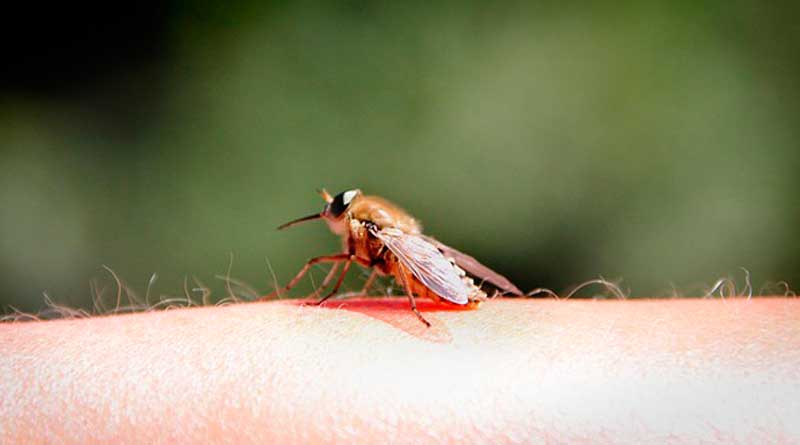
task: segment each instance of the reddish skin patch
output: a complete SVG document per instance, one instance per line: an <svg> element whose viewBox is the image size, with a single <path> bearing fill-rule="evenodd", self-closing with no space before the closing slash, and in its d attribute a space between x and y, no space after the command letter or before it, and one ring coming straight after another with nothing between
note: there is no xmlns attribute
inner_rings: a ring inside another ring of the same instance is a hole
<svg viewBox="0 0 800 445"><path fill-rule="evenodd" d="M416 303L418 309L431 324L429 328L418 320L411 310L407 296L398 298L359 298L340 300L329 300L317 307L329 309L350 311L362 314L387 324L419 339L436 343L448 343L452 341L453 337L446 324L431 313L438 312L452 312L471 311L477 309L477 305L471 304L462 306L443 302L436 302L425 299L417 299ZM306 306L314 306L313 301L305 300L293 300L287 304Z"/></svg>

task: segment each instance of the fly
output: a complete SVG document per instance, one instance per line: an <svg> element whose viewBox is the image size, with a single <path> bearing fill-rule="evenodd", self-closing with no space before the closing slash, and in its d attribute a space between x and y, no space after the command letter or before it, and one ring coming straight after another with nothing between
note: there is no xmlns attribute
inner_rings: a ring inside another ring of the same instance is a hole
<svg viewBox="0 0 800 445"><path fill-rule="evenodd" d="M343 242L343 253L312 258L284 288L277 290L265 298L271 297L281 291L287 291L294 287L313 265L325 262L333 263L331 269L313 296L317 297L331 283L342 263L343 268L331 290L316 303L320 304L337 293L353 262L373 270L361 293L366 293L377 275L391 276L405 288L412 311L424 325L431 326L417 309L415 297L426 297L438 302L443 302L463 306L476 306L488 297L481 286L487 283L497 288L499 292L521 295L521 291L506 278L483 265L474 258L423 234L420 223L401 208L381 197L365 195L359 189L347 190L333 197L324 189L319 192L326 204L322 211L281 225L278 229L283 229L305 221L323 219L328 225L332 232L340 236ZM476 285L475 279L481 280Z"/></svg>

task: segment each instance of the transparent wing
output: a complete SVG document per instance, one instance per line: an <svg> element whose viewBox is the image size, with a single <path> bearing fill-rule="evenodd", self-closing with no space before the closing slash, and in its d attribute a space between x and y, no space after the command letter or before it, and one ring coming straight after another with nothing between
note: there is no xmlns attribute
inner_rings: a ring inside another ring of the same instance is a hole
<svg viewBox="0 0 800 445"><path fill-rule="evenodd" d="M419 281L440 297L457 304L467 304L471 290L459 275L457 271L439 249L421 236L408 234L396 229L371 230L373 235L383 242L402 264L408 268Z"/></svg>
<svg viewBox="0 0 800 445"><path fill-rule="evenodd" d="M507 293L518 296L524 293L519 289L505 277L482 264L478 260L471 256L446 245L435 239L428 236L423 236L426 240L437 247L445 256L453 259L457 265L471 275L489 283L495 286L499 289Z"/></svg>

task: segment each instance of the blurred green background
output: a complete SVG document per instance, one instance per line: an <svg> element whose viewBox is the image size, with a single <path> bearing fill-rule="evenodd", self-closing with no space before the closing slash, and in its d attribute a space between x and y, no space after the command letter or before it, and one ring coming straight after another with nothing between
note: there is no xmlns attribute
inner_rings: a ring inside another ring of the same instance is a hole
<svg viewBox="0 0 800 445"><path fill-rule="evenodd" d="M800 281L800 214L796 176L800 159L800 34L794 6L754 1L611 3L590 6L564 3L402 2L250 2L229 6L201 1L142 3L121 12L66 6L50 18L19 27L0 76L0 305L35 311L44 305L42 292L72 307L91 307L90 279L113 288L113 281L100 265L107 265L143 296L154 272L150 295L183 295L184 277L197 277L223 299L230 252L235 256L231 275L265 293L273 288L266 257L283 284L311 257L338 251L340 242L320 222L278 233L275 226L323 207L314 189L323 186L334 192L354 187L392 199L421 219L428 233L477 257L525 289L542 286L559 290L599 275L618 280L636 296L698 293L700 284L749 268L755 286L776 280ZM365 276L355 272L350 288Z"/></svg>

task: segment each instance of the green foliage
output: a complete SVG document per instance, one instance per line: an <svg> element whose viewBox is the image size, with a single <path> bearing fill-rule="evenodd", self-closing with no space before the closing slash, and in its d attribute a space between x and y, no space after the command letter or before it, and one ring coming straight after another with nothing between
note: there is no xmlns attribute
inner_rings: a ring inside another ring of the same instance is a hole
<svg viewBox="0 0 800 445"><path fill-rule="evenodd" d="M276 233L276 225L320 208L317 186L335 191L356 186L398 202L423 221L429 233L480 258L525 289L544 285L557 290L594 277L623 278L635 295L668 294L672 282L680 291L748 266L756 285L771 280L800 281L800 234L797 186L800 59L789 57L796 49L797 29L787 11L767 11L755 2L699 9L692 3L583 9L534 6L359 4L336 8L299 4L249 5L225 14L208 12L212 3L198 2L176 9L164 56L146 69L117 75L79 99L53 100L8 94L0 104L0 279L5 284L0 303L36 309L44 289L57 301L83 306L91 305L88 280L104 276L100 264L108 265L142 294L152 273L158 272L157 293L181 295L184 276L198 276L224 296L224 285L213 276L226 273L229 252L236 254L232 275L265 292L271 290L267 257L283 283L311 256L335 252L340 244L321 223Z"/></svg>

